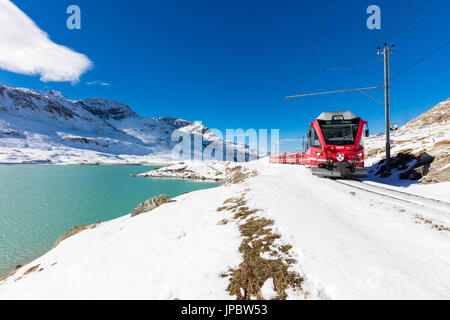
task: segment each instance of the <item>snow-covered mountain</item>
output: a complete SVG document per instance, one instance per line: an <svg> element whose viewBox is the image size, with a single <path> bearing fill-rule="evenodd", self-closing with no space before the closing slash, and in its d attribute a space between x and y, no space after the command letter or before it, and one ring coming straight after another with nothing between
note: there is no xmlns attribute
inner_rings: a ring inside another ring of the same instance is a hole
<svg viewBox="0 0 450 320"><path fill-rule="evenodd" d="M179 142L170 140L174 131L179 130L203 141L203 147L212 142L223 144L228 152L234 154L234 148L239 153L245 153L246 146L223 142L200 123L192 123L186 120L167 117L159 118L148 118L138 115L128 106L120 103L99 98L90 98L82 100L72 100L55 91L41 91L1 85L0 90L0 162L7 163L43 162L56 163L97 162L149 162L157 160L169 160L178 157L171 152Z"/></svg>

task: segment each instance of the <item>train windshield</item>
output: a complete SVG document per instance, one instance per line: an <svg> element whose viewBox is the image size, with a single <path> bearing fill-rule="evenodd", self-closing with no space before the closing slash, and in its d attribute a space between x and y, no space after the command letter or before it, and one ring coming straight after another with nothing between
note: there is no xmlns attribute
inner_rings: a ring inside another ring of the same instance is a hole
<svg viewBox="0 0 450 320"><path fill-rule="evenodd" d="M322 132L327 145L354 145L356 138L358 132L359 124L333 124L331 125L321 125Z"/></svg>

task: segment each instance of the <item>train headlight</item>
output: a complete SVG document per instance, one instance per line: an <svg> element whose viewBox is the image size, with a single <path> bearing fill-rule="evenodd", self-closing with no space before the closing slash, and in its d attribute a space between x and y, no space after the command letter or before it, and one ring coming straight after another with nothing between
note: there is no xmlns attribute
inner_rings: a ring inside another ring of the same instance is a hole
<svg viewBox="0 0 450 320"><path fill-rule="evenodd" d="M358 153L357 156L358 157L363 157L364 154L361 152L362 153Z"/></svg>
<svg viewBox="0 0 450 320"><path fill-rule="evenodd" d="M318 156L322 156L323 154L324 153L316 152L317 157Z"/></svg>

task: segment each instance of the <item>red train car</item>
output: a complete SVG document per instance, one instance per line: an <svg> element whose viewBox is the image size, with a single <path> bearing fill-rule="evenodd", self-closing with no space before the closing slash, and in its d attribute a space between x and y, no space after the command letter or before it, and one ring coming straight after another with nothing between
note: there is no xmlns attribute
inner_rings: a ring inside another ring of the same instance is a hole
<svg viewBox="0 0 450 320"><path fill-rule="evenodd" d="M280 163L285 164L286 162L286 155L273 155L275 156L270 156L270 162L273 163Z"/></svg>
<svg viewBox="0 0 450 320"><path fill-rule="evenodd" d="M363 120L352 112L348 111L343 112L326 112L321 114L310 126L307 136L307 141L305 150L297 154L276 155L270 157L270 163L297 164L302 164L311 167L313 175L324 177L357 178L367 177L367 171L364 167L364 137L369 136L369 131L366 127L368 122Z"/></svg>

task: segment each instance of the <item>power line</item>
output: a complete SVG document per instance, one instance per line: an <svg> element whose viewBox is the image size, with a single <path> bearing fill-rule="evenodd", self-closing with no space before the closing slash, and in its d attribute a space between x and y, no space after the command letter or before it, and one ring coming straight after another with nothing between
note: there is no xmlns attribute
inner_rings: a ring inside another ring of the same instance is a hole
<svg viewBox="0 0 450 320"><path fill-rule="evenodd" d="M450 44L450 41L447 41L442 45L432 51L423 57L418 60L414 63L410 65L409 65L398 72L391 77L390 80L392 80L398 77L410 69L421 63L438 52L439 51L443 49ZM382 92L381 91L374 95L375 98L379 97Z"/></svg>
<svg viewBox="0 0 450 320"><path fill-rule="evenodd" d="M397 77L406 71L412 68L421 63L438 52L439 51L446 47L446 46L450 44L450 41L447 41L439 47L435 49L414 63L404 68L393 76L392 76L391 80Z"/></svg>
<svg viewBox="0 0 450 320"><path fill-rule="evenodd" d="M301 94L292 96L288 96L285 98L290 99L301 97L312 96L318 95L322 95L334 93L341 93L355 91L359 91L375 89L384 88L384 86L377 86L375 87L370 87L353 89L339 90L324 92L313 93Z"/></svg>
<svg viewBox="0 0 450 320"><path fill-rule="evenodd" d="M430 7L429 6L427 11L426 11L421 15L414 21L409 23L408 26L408 28L404 29L403 32L400 33L400 35L397 35L396 40L400 39L406 32L410 30L417 25L417 23L427 16L438 4L440 1L441 0L436 0ZM424 0L424 2L422 4L426 2Z"/></svg>
<svg viewBox="0 0 450 320"><path fill-rule="evenodd" d="M385 59L380 59L378 56L377 58L373 60L370 64L368 64L366 68L361 71L358 78L357 79L358 81L363 79L370 70L376 65L383 62L384 60Z"/></svg>
<svg viewBox="0 0 450 320"><path fill-rule="evenodd" d="M339 82L338 86L339 86L346 81L349 76L350 76L357 66L359 66L362 61L367 54L375 47L380 40L385 34L397 21L405 12L409 6L413 3L414 0L409 0L408 2L400 11L394 18L393 20L380 35L359 57L356 63L352 66L350 71L349 71L345 74L343 79ZM331 95L330 98L324 103L327 105L331 98Z"/></svg>
<svg viewBox="0 0 450 320"><path fill-rule="evenodd" d="M356 63L352 66L350 71L349 71L341 82L341 83L345 81L348 77L361 62L366 55L377 45L382 37L395 23L403 14L406 10L412 3L415 0L409 0L409 1L402 9L388 26L373 43L369 46L367 48L360 56Z"/></svg>
<svg viewBox="0 0 450 320"><path fill-rule="evenodd" d="M389 40L389 42L392 42L390 36L391 38L393 34L398 31L400 27L404 25L404 23L410 19L418 10L420 8L425 4L427 0L422 0L417 6L410 11L408 15L406 15L400 23L396 25L396 27L388 33L385 40ZM398 40L397 38L396 41Z"/></svg>
<svg viewBox="0 0 450 320"><path fill-rule="evenodd" d="M302 78L300 82L300 87L302 86L301 85L304 81L310 70L310 66L311 62L317 51L319 43L321 39L324 32L325 28L328 18L329 15L333 6L334 0L330 0L328 7L328 9L324 17L319 34L314 44L313 49L309 58L307 61L306 69Z"/></svg>
<svg viewBox="0 0 450 320"><path fill-rule="evenodd" d="M353 92L358 91L364 94L383 105L385 108L385 115L386 137L386 162L385 166L387 174L390 174L390 165L391 161L390 156L390 145L391 147L390 138L390 98L389 91L390 87L389 82L390 82L389 71L389 54L394 53L394 45L389 48L386 43L382 52L380 52L380 46L378 49L378 55L384 55L384 80L385 78L384 86L379 86L362 88L358 88L343 90L338 90L322 92L309 93L305 93L286 97L287 99L292 100L296 98L311 96L323 95L348 92ZM364 91L368 90L378 89L383 87L385 90L385 101L383 102L371 95Z"/></svg>

